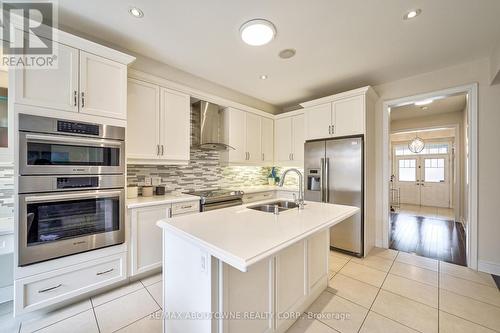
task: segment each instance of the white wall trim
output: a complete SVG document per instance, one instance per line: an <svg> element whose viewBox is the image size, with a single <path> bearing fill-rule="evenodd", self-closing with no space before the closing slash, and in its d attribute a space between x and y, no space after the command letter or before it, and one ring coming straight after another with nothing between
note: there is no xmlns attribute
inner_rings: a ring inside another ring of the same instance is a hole
<svg viewBox="0 0 500 333"><path fill-rule="evenodd" d="M226 107L231 107L256 114L267 118L274 119L274 115L252 107L236 102L187 86L183 84L177 83L164 78L160 77L144 72L130 68L128 70L128 77L138 80L156 84L161 86L188 94L192 97L200 99Z"/></svg>
<svg viewBox="0 0 500 333"><path fill-rule="evenodd" d="M478 211L477 207L478 201L478 171L477 167L478 161L478 124L477 120L478 104L478 83L470 84L427 93L390 100L383 102L382 127L382 189L380 190L382 198L382 215L379 220L382 224L382 235L377 237L377 244L388 249L389 245L389 225L390 221L389 210L389 196L390 160L389 146L390 134L390 118L389 116L391 107L409 104L417 100L422 100L432 98L438 96L446 96L464 93L468 95L468 105L467 109L468 121L468 140L469 162L468 166L469 180L469 190L468 195L469 209L468 216L469 226L466 239L467 265L471 268L478 270Z"/></svg>
<svg viewBox="0 0 500 333"><path fill-rule="evenodd" d="M484 272L500 276L500 263L496 263L488 261L480 260L479 259L478 266L478 270Z"/></svg>

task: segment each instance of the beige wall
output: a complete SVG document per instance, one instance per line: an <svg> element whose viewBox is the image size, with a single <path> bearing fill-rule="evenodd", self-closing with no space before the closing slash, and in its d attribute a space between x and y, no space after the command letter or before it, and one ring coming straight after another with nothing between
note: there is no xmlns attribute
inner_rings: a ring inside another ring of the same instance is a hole
<svg viewBox="0 0 500 333"><path fill-rule="evenodd" d="M490 57L490 70L491 82L495 84L500 84L500 43L499 43L492 53Z"/></svg>
<svg viewBox="0 0 500 333"><path fill-rule="evenodd" d="M500 222L497 211L498 201L500 197L500 174L497 169L500 164L500 155L498 151L500 120L500 85L490 86L490 65L488 58L431 72L426 73L374 87L380 97L376 107L376 135L378 151L376 165L376 182L377 200L376 204L377 226L377 239L381 241L383 220L382 211L382 192L386 182L383 178L383 169L382 142L383 138L382 107L383 101L415 95L477 82L479 86L478 107L478 222L478 255L479 263L493 263L493 267L500 270Z"/></svg>
<svg viewBox="0 0 500 333"><path fill-rule="evenodd" d="M440 114L426 116L406 119L392 120L390 126L390 132L396 132L409 129L428 128L440 126L454 125L458 125L462 123L463 119L462 114L462 109L458 112L452 112Z"/></svg>

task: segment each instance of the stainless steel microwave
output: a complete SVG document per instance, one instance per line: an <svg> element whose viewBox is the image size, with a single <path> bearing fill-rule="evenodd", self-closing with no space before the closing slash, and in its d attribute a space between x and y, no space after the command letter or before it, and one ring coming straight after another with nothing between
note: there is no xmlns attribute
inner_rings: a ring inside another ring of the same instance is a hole
<svg viewBox="0 0 500 333"><path fill-rule="evenodd" d="M20 114L19 123L19 175L50 175L95 174L125 174L125 129L121 127L64 120L30 115Z"/></svg>

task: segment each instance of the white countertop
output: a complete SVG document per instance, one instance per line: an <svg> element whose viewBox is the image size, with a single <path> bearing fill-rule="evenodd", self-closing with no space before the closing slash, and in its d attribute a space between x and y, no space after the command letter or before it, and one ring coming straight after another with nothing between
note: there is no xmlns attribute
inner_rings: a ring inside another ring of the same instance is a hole
<svg viewBox="0 0 500 333"><path fill-rule="evenodd" d="M286 186L280 187L276 185L259 185L255 186L236 187L232 187L228 188L228 189L236 191L237 190L243 191L246 194L263 192L276 191L298 192L298 185L296 186Z"/></svg>
<svg viewBox="0 0 500 333"><path fill-rule="evenodd" d="M197 196L190 195L184 194L168 194L166 195L160 196L144 197L140 196L136 198L128 199L126 200L127 208L131 209L132 208L137 208L158 205L174 203L194 201L198 201L201 199Z"/></svg>
<svg viewBox="0 0 500 333"><path fill-rule="evenodd" d="M292 209L282 212L278 215L254 210L245 207L276 200L278 199L265 201L195 214L164 219L157 222L158 226L176 234L196 244L201 248L217 258L238 269L245 272L249 266L313 234L330 227L353 215L359 211L357 207L307 201L304 210Z"/></svg>

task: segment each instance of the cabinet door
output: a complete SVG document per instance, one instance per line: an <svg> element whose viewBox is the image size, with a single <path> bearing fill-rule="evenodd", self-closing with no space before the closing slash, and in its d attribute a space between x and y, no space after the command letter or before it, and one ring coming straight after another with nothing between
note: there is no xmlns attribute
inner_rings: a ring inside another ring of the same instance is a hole
<svg viewBox="0 0 500 333"><path fill-rule="evenodd" d="M305 114L306 124L306 139L310 140L326 138L330 137L331 133L332 117L332 102L308 108L304 110Z"/></svg>
<svg viewBox="0 0 500 333"><path fill-rule="evenodd" d="M261 139L262 141L261 132L261 117L257 115L251 113L245 112L245 144L247 155L247 162L254 163L258 163L262 161L261 148Z"/></svg>
<svg viewBox="0 0 500 333"><path fill-rule="evenodd" d="M306 276L305 240L291 246L280 252L276 257L276 313L281 314L294 312L298 310L307 295ZM294 319L288 320L277 318L277 331L283 331L293 324Z"/></svg>
<svg viewBox="0 0 500 333"><path fill-rule="evenodd" d="M273 295L274 291L273 286L273 257L262 261L250 266L247 272L242 272L224 263L222 280L223 290L222 294L223 296L222 304L224 313L271 313L274 311L273 306ZM223 333L267 333L273 331L273 321L271 316L267 318L257 319L248 319L222 320Z"/></svg>
<svg viewBox="0 0 500 333"><path fill-rule="evenodd" d="M161 159L172 160L188 161L190 157L190 99L189 95L161 87L161 96L160 129Z"/></svg>
<svg viewBox="0 0 500 333"><path fill-rule="evenodd" d="M100 116L122 119L126 119L127 113L126 107L127 85L127 66L96 55L80 51L80 112Z"/></svg>
<svg viewBox="0 0 500 333"><path fill-rule="evenodd" d="M301 166L303 167L304 155L305 131L305 118L303 114L297 115L292 117L292 131L293 143L292 158L294 165Z"/></svg>
<svg viewBox="0 0 500 333"><path fill-rule="evenodd" d="M284 118L280 118L275 120L275 158L276 162L286 163L290 163L291 159L292 147L292 117L288 117Z"/></svg>
<svg viewBox="0 0 500 333"><path fill-rule="evenodd" d="M160 228L155 224L158 220L166 218L171 205L163 205L159 206L132 209L130 214L131 218L131 228L130 232L131 238L131 276L149 271L157 268L162 267L162 233Z"/></svg>
<svg viewBox="0 0 500 333"><path fill-rule="evenodd" d="M231 108L227 108L224 112L226 112L225 117L228 121L228 144L235 149L234 150L230 149L228 152L228 162L247 162L247 152L245 148L245 112L240 110Z"/></svg>
<svg viewBox="0 0 500 333"><path fill-rule="evenodd" d="M62 44L58 44L58 67L47 69L30 69L23 68L15 69L15 103L44 107L67 111L78 112L78 76L79 50Z"/></svg>
<svg viewBox="0 0 500 333"><path fill-rule="evenodd" d="M319 288L327 283L328 275L329 235L328 230L316 234L307 240L308 252L308 283L309 293L315 290L313 289Z"/></svg>
<svg viewBox="0 0 500 333"><path fill-rule="evenodd" d="M261 126L262 136L261 134L262 142L262 154L261 161L266 165L272 165L274 158L274 122L272 119L261 117Z"/></svg>
<svg viewBox="0 0 500 333"><path fill-rule="evenodd" d="M159 148L160 99L160 90L159 86L138 80L128 79L128 96L127 135L127 155L129 159L158 159Z"/></svg>
<svg viewBox="0 0 500 333"><path fill-rule="evenodd" d="M360 134L364 134L364 114L365 110L364 101L364 95L352 97L333 102L334 126L334 131L333 136L338 137Z"/></svg>

